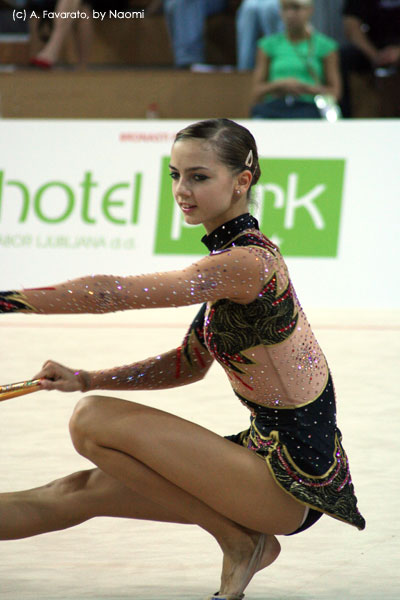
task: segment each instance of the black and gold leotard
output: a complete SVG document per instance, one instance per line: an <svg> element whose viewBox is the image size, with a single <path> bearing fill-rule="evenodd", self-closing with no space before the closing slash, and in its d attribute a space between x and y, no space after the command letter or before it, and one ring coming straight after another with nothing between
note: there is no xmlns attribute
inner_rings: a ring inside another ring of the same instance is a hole
<svg viewBox="0 0 400 600"><path fill-rule="evenodd" d="M259 231L257 220L247 214L223 225L202 239L211 253L228 252L233 246L249 247L262 254L269 263L263 288L256 300L245 305L224 299L204 304L189 329L183 348L190 362L190 346L193 336L210 352L226 371L236 395L251 412L250 428L227 438L255 452L265 460L275 480L285 491L310 508L363 529L366 524L358 509L350 474L348 459L341 443L341 432L337 429L335 395L331 375L324 356L310 328L294 291L279 249Z"/></svg>

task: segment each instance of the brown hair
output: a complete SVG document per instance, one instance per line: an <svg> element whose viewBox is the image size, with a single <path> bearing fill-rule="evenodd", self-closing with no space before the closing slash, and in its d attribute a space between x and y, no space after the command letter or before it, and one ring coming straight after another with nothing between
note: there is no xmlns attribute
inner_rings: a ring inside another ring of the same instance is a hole
<svg viewBox="0 0 400 600"><path fill-rule="evenodd" d="M250 197L251 187L257 183L261 173L259 165L257 148L255 140L252 134L246 128L231 120L224 118L219 118L200 121L186 127L177 133L174 142L181 141L188 139L201 139L208 140L213 147L220 161L237 174L245 170L249 170L252 175L252 179L248 193L248 197ZM250 151L252 158L251 166L248 166Z"/></svg>

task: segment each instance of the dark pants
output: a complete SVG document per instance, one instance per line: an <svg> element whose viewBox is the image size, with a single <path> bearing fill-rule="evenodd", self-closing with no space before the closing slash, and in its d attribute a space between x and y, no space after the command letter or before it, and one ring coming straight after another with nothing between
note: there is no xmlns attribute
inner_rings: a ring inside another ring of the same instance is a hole
<svg viewBox="0 0 400 600"><path fill-rule="evenodd" d="M340 103L343 118L351 118L352 116L351 94L350 85L350 74L353 72L364 74L372 73L372 65L366 56L356 47L352 45L346 45L340 48L340 63L342 78L343 89L342 96Z"/></svg>
<svg viewBox="0 0 400 600"><path fill-rule="evenodd" d="M251 112L251 117L258 119L321 119L321 116L317 108L314 103L293 99L289 102L283 98L278 98L278 99L258 104L252 107Z"/></svg>

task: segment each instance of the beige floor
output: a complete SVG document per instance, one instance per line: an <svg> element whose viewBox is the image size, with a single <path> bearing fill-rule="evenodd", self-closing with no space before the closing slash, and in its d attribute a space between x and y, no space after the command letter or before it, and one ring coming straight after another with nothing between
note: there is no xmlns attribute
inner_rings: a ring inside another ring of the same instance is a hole
<svg viewBox="0 0 400 600"><path fill-rule="evenodd" d="M396 600L400 598L399 557L399 491L399 397L396 371L399 367L400 312L379 313L360 311L310 311L311 321L327 356L334 374L338 399L338 416L350 460L360 508L367 520L367 528L363 533L326 516L306 533L290 538L281 538L283 551L278 561L269 569L257 575L247 589L246 600ZM195 527L108 519L86 523L72 530L48 534L43 537L0 543L0 599L5 600L177 600L198 600L218 588L220 557L219 548L208 535ZM37 317L14 315L1 319L0 384L32 377L45 359L52 358L73 367L96 368L124 364L167 349L179 343L194 308L92 317ZM0 404L0 492L35 486L87 465L73 450L67 431L68 418L79 395L42 392ZM247 412L233 397L218 366L214 366L207 378L194 386L157 393L122 394L123 396L166 409L204 425L222 434L236 432L247 426Z"/></svg>

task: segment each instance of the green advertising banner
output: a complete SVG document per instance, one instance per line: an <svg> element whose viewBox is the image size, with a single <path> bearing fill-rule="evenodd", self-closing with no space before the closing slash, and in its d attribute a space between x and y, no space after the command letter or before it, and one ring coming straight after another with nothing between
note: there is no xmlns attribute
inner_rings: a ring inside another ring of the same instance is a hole
<svg viewBox="0 0 400 600"><path fill-rule="evenodd" d="M285 256L314 257L336 257L338 252L345 167L345 159L317 159L299 158L295 159L261 158L260 163L262 174L254 192L256 205L251 212L259 218L261 230L278 245ZM168 166L170 157L163 157L155 242L155 254L204 254L204 247L200 241L203 230L201 226L195 227L186 225L174 206L171 194L171 185Z"/></svg>
<svg viewBox="0 0 400 600"><path fill-rule="evenodd" d="M262 175L255 191L260 211L260 223L262 230L278 244L285 256L333 257L337 256L341 218L341 211L344 181L345 161L338 159L296 159L260 159Z"/></svg>
<svg viewBox="0 0 400 600"><path fill-rule="evenodd" d="M187 225L181 211L174 201L168 163L175 134L189 122L167 120L119 121L33 121L3 119L0 124L0 281L3 290L40 286L93 273L127 275L181 269L208 253L202 242L205 227ZM400 122L392 120L347 120L334 124L306 120L294 122L243 120L257 141L262 176L254 189L250 211L258 219L261 229L281 250L304 306L379 307L397 307L399 293L382 293L393 278L393 267L386 258L399 254L398 215L399 210L398 159L400 152ZM316 274L321 274L328 285L315 285ZM366 242L372 239L379 239L379 253L375 245ZM371 271L379 278L371 288Z"/></svg>

